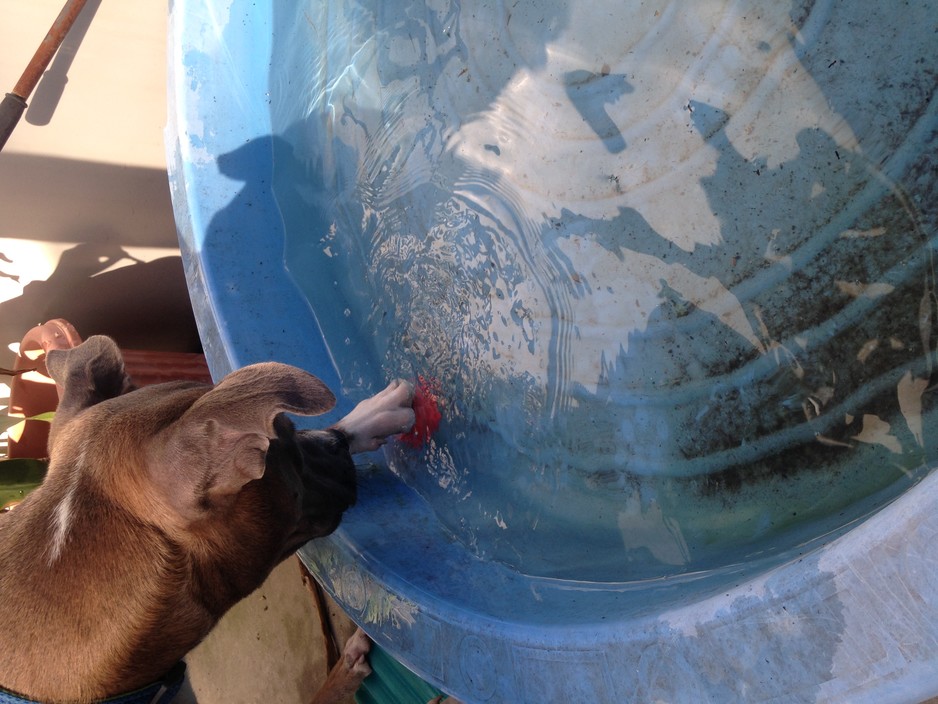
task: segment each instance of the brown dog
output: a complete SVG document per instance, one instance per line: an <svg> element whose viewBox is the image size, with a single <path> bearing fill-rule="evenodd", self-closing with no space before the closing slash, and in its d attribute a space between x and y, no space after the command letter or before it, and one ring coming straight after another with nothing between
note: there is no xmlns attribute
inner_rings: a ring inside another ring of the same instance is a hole
<svg viewBox="0 0 938 704"><path fill-rule="evenodd" d="M412 386L400 380L361 404L332 428L322 431L296 431L283 412L314 416L333 408L335 397L320 380L296 368L274 363L253 365L234 372L214 387L185 381L132 389L117 346L107 337L92 337L74 349L49 351L46 362L61 394L51 432L49 473L43 484L0 520L0 687L21 696L47 702L89 702L148 687L159 688L162 679L209 631L228 608L258 587L277 564L308 540L331 533L355 498L353 453L376 449L390 436L413 426Z"/></svg>

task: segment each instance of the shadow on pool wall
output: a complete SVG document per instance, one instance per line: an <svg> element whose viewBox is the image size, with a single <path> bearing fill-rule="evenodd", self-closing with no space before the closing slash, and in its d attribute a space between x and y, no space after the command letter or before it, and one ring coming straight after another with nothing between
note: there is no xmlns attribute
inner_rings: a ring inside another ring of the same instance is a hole
<svg viewBox="0 0 938 704"><path fill-rule="evenodd" d="M377 15L350 3L361 37L344 37L350 47L375 37L374 53L327 61L346 68L326 77L303 41L275 45L270 98L277 136L247 146L218 162L223 172L254 179L269 149L276 208L284 219L286 266L317 317L347 396L362 398L394 375L424 375L439 380L445 400L444 424L435 442L420 452L399 445L390 451L391 468L432 505L439 520L473 553L533 575L615 582L697 572L786 551L856 521L918 480L935 451L926 420L932 415L934 296L930 241L911 203L924 202L863 156L820 128L800 128L788 158L745 157L727 134L733 116L708 104L688 100L685 117L714 170L689 163L720 232L697 244L656 230L634 206L614 175L606 178L617 213L601 218L563 206L556 215L525 211L522 192L504 174L466 156L457 136L461 127L489 111L518 71L543 69L546 53L518 56L495 29L485 39L510 58L485 75L482 89L454 91L473 65L466 35L499 23L476 16L470 29L454 8L418 18L410 6L385 8ZM643 96L624 76L601 70L568 73L564 93L589 128L627 169L630 151L625 135L611 133L609 105ZM281 242L264 241L244 255L277 267ZM264 181L246 184L240 198L255 205L269 196ZM610 96L601 115L575 96L580 89ZM640 304L647 306L639 326L617 312ZM288 11L273 26L317 25ZM562 32L568 20L560 13L543 21L552 33ZM499 158L506 149L495 132L483 149ZM891 134L904 135L917 113L909 109ZM512 37L513 47L547 45L535 35L528 42ZM842 52L859 47L839 47L840 65L863 63ZM298 103L309 117L290 119ZM230 209L239 222L250 208Z"/></svg>

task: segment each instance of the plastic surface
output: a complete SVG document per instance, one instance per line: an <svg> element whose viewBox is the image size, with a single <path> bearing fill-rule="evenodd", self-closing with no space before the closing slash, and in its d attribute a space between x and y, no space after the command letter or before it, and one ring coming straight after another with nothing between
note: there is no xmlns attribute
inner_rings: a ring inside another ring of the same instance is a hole
<svg viewBox="0 0 938 704"><path fill-rule="evenodd" d="M379 647L373 647L368 656L369 663L372 668L372 673L362 683L355 695L356 704L412 704L416 702L427 703L441 693L411 673Z"/></svg>
<svg viewBox="0 0 938 704"><path fill-rule="evenodd" d="M342 395L335 417L395 375L437 379L441 424L420 448L398 441L361 476L359 502L336 535L303 548L308 566L377 642L423 677L466 701L916 701L938 693L936 583L929 546L937 532L933 382L936 301L934 292L936 57L932 47L938 12L926 2L885 9L876 3L746 4L539 3L506 5L278 3L275 10L246 2L195 0L173 4L169 144L172 188L189 281L210 364L216 376L254 360L277 359L310 369Z"/></svg>

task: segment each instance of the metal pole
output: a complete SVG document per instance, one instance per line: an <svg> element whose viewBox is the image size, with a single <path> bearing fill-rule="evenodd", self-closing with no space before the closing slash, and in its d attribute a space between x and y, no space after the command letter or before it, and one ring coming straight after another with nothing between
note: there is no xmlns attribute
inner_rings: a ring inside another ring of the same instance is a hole
<svg viewBox="0 0 938 704"><path fill-rule="evenodd" d="M7 140L15 128L27 105L27 100L46 69L87 0L68 0L11 92L6 94L0 105L0 150L2 150Z"/></svg>

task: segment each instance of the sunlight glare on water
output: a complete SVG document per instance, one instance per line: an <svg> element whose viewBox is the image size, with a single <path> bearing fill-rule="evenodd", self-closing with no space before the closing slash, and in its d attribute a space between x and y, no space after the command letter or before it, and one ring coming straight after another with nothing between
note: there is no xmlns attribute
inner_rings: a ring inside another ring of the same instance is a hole
<svg viewBox="0 0 938 704"><path fill-rule="evenodd" d="M316 314L348 395L360 399L396 376L434 378L441 388L443 424L427 447L392 446L390 468L427 500L453 536L478 555L535 575L598 581L630 581L710 569L795 547L854 521L916 481L935 450L928 428L934 360L934 215L918 209L934 199L935 54L933 47L934 13L924 1L901 13L848 3L666 2L369 3L349 1L275 10L270 109L276 135L275 189L287 232L286 265ZM870 59L862 47L872 38L902 47L888 64Z"/></svg>

